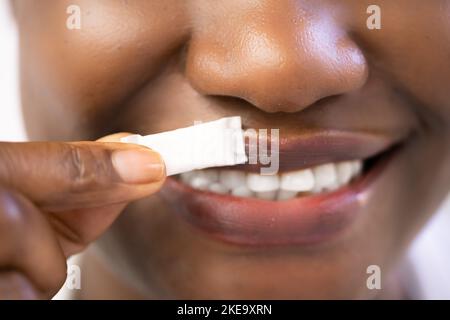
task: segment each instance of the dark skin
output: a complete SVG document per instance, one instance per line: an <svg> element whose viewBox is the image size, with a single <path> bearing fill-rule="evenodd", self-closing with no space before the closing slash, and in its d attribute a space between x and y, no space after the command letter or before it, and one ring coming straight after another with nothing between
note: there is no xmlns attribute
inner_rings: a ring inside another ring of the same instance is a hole
<svg viewBox="0 0 450 320"><path fill-rule="evenodd" d="M152 178L158 182L139 181L138 189L104 191L106 199L114 198L108 191L124 195L119 204L100 201L97 193L89 193L74 206L65 193L55 195L50 188L55 182L63 183L67 166L61 166L58 149L68 144L19 145L0 143L0 163L3 168L2 199L13 199L21 206L19 223L7 218L7 229L17 230L24 249L19 259L0 258L0 266L9 267L0 279L14 289L18 297L51 297L61 285L64 278L64 258L83 249L102 234L85 265L84 277L97 279L96 284L86 283L79 298L372 298L376 294L366 288L366 267L374 263L381 267L386 279L395 279L396 266L410 243L448 193L450 185L450 110L448 57L450 53L450 1L392 0L378 1L382 11L382 30L368 30L366 9L372 2L355 0L337 1L218 1L107 1L77 0L83 12L83 28L74 32L65 28L66 7L75 1L55 0L32 1L14 0L13 4L20 33L22 92L23 109L29 138L41 141L88 141L117 132L153 133L190 125L196 120L211 120L230 115L241 115L246 126L256 128L278 128L285 137L306 135L317 130L338 129L403 137L404 148L392 164L365 205L364 214L340 239L311 250L301 247L241 248L217 241L192 228L174 214L165 199L158 192L164 177ZM0 231L0 255L16 247L17 237ZM81 142L89 148L125 148L114 142L121 136L115 134L98 143ZM110 180L121 181L113 169L86 186L103 188ZM43 260L25 249L35 238L50 256ZM65 211L71 213L57 216L60 223L79 234L90 231L86 237L69 237L50 217ZM56 175L40 176L23 182L33 168L48 168ZM40 274L33 274L31 266L41 260L49 262ZM7 205L2 201L1 221L8 216ZM97 200L95 215L86 210ZM37 195L27 189L30 185L44 193ZM48 148L49 156L41 154L42 148ZM382 294L390 294L387 283ZM54 155L54 162L45 160ZM21 166L26 157L28 166Z"/></svg>

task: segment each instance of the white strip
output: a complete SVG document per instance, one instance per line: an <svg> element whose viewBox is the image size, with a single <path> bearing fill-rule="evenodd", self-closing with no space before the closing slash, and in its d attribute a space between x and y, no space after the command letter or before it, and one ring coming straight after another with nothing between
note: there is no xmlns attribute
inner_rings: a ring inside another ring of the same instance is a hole
<svg viewBox="0 0 450 320"><path fill-rule="evenodd" d="M160 153L166 165L166 172L168 176L210 167L231 166L244 163L248 160L245 151L244 136L240 117L229 117L210 122L179 129L146 136L136 135L132 135L121 139L122 142L133 143L146 146Z"/></svg>

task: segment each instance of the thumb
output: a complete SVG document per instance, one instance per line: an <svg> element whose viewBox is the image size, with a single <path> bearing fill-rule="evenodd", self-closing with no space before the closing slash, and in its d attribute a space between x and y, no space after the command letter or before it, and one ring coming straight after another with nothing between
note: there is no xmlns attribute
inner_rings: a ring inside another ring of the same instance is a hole
<svg viewBox="0 0 450 320"><path fill-rule="evenodd" d="M96 207L132 201L155 192L161 187L165 178L165 167L160 155L150 149L140 146L115 142L42 142L12 143L0 142L0 184L5 184L21 192L44 210L58 211Z"/></svg>

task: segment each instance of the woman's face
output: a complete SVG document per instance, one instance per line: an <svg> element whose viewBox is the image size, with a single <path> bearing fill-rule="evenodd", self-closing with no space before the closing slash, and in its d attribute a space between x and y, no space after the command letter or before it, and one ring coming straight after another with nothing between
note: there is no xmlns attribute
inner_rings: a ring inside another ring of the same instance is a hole
<svg viewBox="0 0 450 320"><path fill-rule="evenodd" d="M23 111L30 138L42 140L69 140L96 139L106 134L122 131L149 134L191 125L196 121L214 120L225 116L240 115L245 128L280 129L280 173L345 160L365 160L363 176L339 190L317 195L302 194L299 198L277 202L212 194L188 188L171 179L159 194L130 205L97 245L105 260L124 281L143 290L148 297L177 298L345 298L370 297L379 293L366 287L368 265L380 265L384 287L406 247L436 209L450 188L450 66L450 1L386 0L377 2L381 9L381 30L367 28L369 1L353 0L332 1L282 0L215 1L197 0L69 0L13 1L20 30ZM66 27L67 7L74 4L81 8L81 30L71 30Z"/></svg>

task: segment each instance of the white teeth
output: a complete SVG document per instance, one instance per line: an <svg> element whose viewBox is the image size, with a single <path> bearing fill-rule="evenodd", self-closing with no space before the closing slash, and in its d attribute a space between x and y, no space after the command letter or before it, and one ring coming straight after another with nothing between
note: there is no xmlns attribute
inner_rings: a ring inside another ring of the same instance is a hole
<svg viewBox="0 0 450 320"><path fill-rule="evenodd" d="M253 197L254 195L254 193L245 185L234 188L231 192L231 194L236 196L243 197Z"/></svg>
<svg viewBox="0 0 450 320"><path fill-rule="evenodd" d="M313 192L319 192L323 190L324 189L332 188L333 185L336 184L337 180L335 165L333 164L324 164L326 165L321 165L314 168L313 169L315 179L315 183Z"/></svg>
<svg viewBox="0 0 450 320"><path fill-rule="evenodd" d="M180 177L181 181L185 183L186 184L190 184L191 179L196 175L195 171L193 171L191 172L185 173L180 175Z"/></svg>
<svg viewBox="0 0 450 320"><path fill-rule="evenodd" d="M337 189L349 183L362 172L362 161L358 160L347 161L334 164L332 163L320 165L309 169L304 169L276 175L263 175L235 170L200 170L182 174L180 176L180 180L193 188L221 194L231 194L238 197L255 197L260 199L281 201L291 199L298 196L302 196L302 193L312 193L329 192Z"/></svg>
<svg viewBox="0 0 450 320"><path fill-rule="evenodd" d="M353 175L354 176L355 176L359 175L362 171L362 162L360 161L352 161Z"/></svg>
<svg viewBox="0 0 450 320"><path fill-rule="evenodd" d="M215 182L219 180L219 171L217 170L210 170L202 171L200 170L197 172L204 173L206 179L207 179L212 182Z"/></svg>
<svg viewBox="0 0 450 320"><path fill-rule="evenodd" d="M351 178L353 173L353 169L352 162L343 162L336 165L337 177L338 184L345 184L349 182Z"/></svg>
<svg viewBox="0 0 450 320"><path fill-rule="evenodd" d="M301 170L283 174L281 175L281 179L280 188L283 190L290 191L303 192L310 191L314 188L315 182L313 173L311 169L304 169L306 170Z"/></svg>
<svg viewBox="0 0 450 320"><path fill-rule="evenodd" d="M215 183L218 179L218 171L216 170L209 170L205 171L199 170L200 171L195 171L188 174L186 178L184 178L188 180L188 184L197 189L206 190L210 184Z"/></svg>
<svg viewBox="0 0 450 320"><path fill-rule="evenodd" d="M296 191L289 191L281 189L278 193L277 196L277 200L288 200L293 198L296 197L297 193Z"/></svg>
<svg viewBox="0 0 450 320"><path fill-rule="evenodd" d="M210 181L201 176L197 176L190 179L189 183L193 188L202 190L206 190L210 182Z"/></svg>
<svg viewBox="0 0 450 320"><path fill-rule="evenodd" d="M246 173L242 171L232 170L224 170L220 172L219 182L223 185L229 189L234 189L241 186L246 186Z"/></svg>
<svg viewBox="0 0 450 320"><path fill-rule="evenodd" d="M215 182L208 186L208 189L209 191L221 194L227 194L229 191L229 189L221 183Z"/></svg>
<svg viewBox="0 0 450 320"><path fill-rule="evenodd" d="M247 176L247 185L249 189L255 192L261 192L274 191L278 190L279 186L279 179L278 175L262 175L253 173L249 173Z"/></svg>
<svg viewBox="0 0 450 320"><path fill-rule="evenodd" d="M338 189L339 187L340 189L341 184L340 186L337 182L337 180L334 184L330 185L325 188L328 191L333 191Z"/></svg>
<svg viewBox="0 0 450 320"><path fill-rule="evenodd" d="M257 192L256 195L256 197L261 199L268 200L275 200L277 196L277 191L275 190L273 191Z"/></svg>

